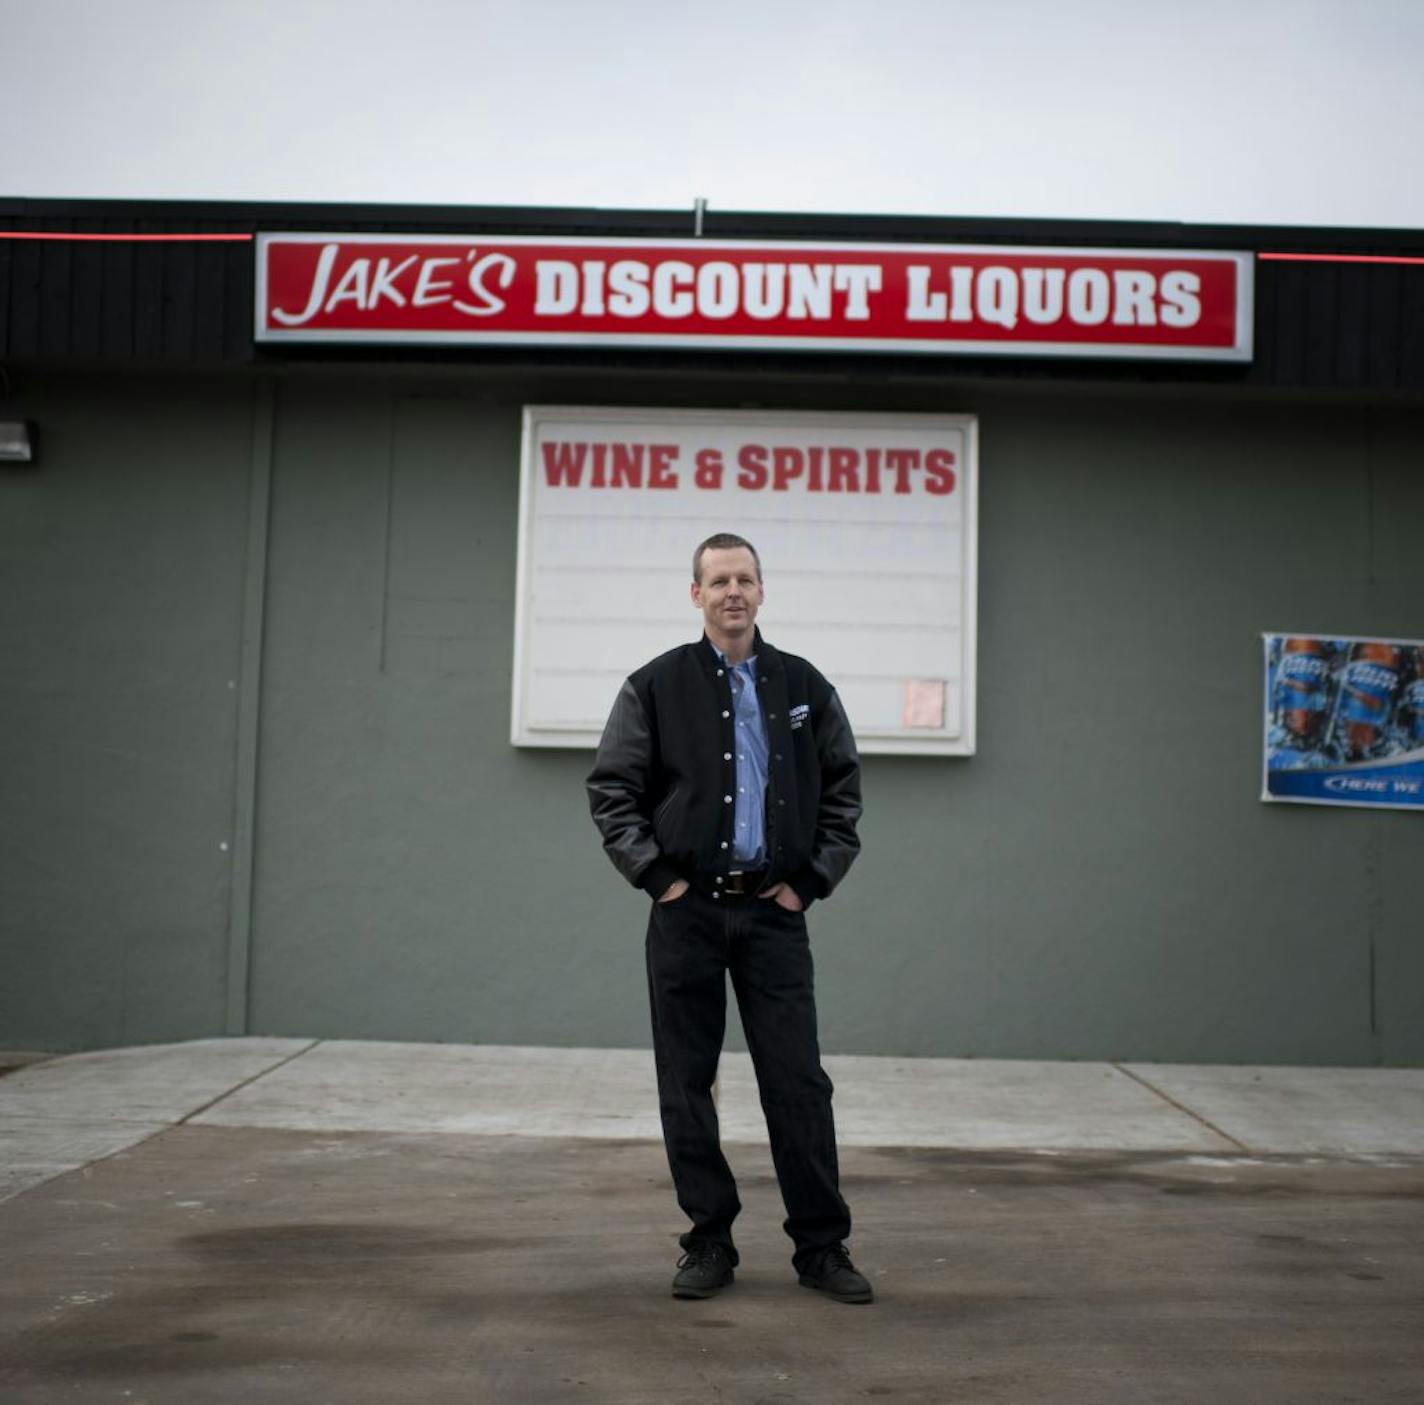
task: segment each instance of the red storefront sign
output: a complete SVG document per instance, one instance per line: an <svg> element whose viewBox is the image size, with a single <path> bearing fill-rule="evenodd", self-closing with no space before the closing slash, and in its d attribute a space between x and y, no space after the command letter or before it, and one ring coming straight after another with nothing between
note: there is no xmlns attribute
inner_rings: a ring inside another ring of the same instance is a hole
<svg viewBox="0 0 1424 1405"><path fill-rule="evenodd" d="M1252 256L1238 252L719 241L310 234L268 234L257 237L257 341L389 344L624 346L1154 358L1245 361L1251 358Z"/></svg>

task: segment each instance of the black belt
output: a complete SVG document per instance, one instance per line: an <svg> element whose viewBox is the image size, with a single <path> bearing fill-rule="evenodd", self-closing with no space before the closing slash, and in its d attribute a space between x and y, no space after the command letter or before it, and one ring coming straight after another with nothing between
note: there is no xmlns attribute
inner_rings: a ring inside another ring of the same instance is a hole
<svg viewBox="0 0 1424 1405"><path fill-rule="evenodd" d="M758 869L733 872L728 875L724 882L717 884L718 890L730 896L746 897L757 895L765 885L769 870L766 866Z"/></svg>

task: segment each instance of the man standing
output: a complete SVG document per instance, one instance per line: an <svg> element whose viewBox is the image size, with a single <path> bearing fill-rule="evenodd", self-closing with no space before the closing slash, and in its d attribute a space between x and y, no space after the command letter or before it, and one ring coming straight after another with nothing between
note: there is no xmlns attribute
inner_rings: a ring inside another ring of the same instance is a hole
<svg viewBox="0 0 1424 1405"><path fill-rule="evenodd" d="M722 1153L712 1092L725 1029L726 977L730 973L756 1072L799 1282L845 1302L870 1302L873 1292L845 1249L851 1215L839 1191L830 1081L820 1067L811 958L803 910L833 890L859 851L855 825L861 812L858 759L849 723L833 688L808 662L766 644L754 622L764 597L759 556L745 538L719 533L700 544L693 556L691 598L704 617L705 637L659 656L627 678L610 714L587 785L593 818L618 871L653 898L646 947L660 1108L668 1157L679 1204L692 1222L672 1287L676 1297L708 1298L734 1280L733 1222L740 1209L734 1178Z"/></svg>

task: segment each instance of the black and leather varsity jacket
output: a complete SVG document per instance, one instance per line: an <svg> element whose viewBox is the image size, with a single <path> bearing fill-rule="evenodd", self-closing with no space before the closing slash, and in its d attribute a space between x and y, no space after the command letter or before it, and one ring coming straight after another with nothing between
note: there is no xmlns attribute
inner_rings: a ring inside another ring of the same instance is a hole
<svg viewBox="0 0 1424 1405"><path fill-rule="evenodd" d="M679 876L710 893L730 870L736 776L732 693L721 659L706 637L657 657L626 679L610 714L587 785L592 814L611 860L629 882L658 898ZM809 662L768 645L756 631L758 694L769 742L766 839L769 868L766 885L787 881L806 907L835 888L859 850L856 826L861 810L858 757L851 729L835 690Z"/></svg>

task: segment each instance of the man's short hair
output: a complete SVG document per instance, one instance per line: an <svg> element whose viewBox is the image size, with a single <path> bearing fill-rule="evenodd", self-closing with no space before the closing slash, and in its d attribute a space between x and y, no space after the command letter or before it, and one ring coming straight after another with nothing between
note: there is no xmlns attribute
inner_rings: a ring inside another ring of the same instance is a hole
<svg viewBox="0 0 1424 1405"><path fill-rule="evenodd" d="M751 552L755 563L757 578L760 583L762 573L759 555L751 542L738 535L730 533L716 533L705 540L695 549L692 560L692 577L695 584L700 584L700 568L703 555L709 549L726 549L745 548Z"/></svg>

